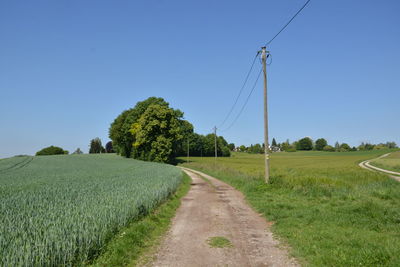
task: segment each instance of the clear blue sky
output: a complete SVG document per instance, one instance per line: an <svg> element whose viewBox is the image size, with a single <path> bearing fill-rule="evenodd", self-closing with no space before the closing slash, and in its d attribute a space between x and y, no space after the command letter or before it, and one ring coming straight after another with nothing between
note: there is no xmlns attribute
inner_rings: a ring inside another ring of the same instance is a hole
<svg viewBox="0 0 400 267"><path fill-rule="evenodd" d="M185 112L185 118L194 124L196 132L204 134L209 133L214 125L220 124L235 98L256 51L281 28L305 1L295 0L231 1L226 0L180 1L155 0L139 1L39 1L16 1L0 1L0 157L34 153L45 146L58 145L71 152L78 147L87 152L90 138L100 137L104 143L108 140L108 126L121 111L150 96L164 97L172 106ZM314 0L270 46L273 62L269 69L269 91L270 137L275 137L280 143L288 138L292 141L308 135L313 138L325 137L331 143L338 141L356 145L363 141L376 142L393 141L400 143L400 2L355 0L321 1ZM242 115L230 131L222 133L228 141L246 145L263 142L262 82L260 82ZM247 88L238 104L240 108L250 88Z"/></svg>

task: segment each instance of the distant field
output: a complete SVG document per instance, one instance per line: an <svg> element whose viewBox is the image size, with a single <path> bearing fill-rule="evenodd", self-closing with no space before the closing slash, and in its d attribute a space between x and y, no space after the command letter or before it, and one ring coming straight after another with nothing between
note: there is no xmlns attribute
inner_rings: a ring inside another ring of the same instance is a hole
<svg viewBox="0 0 400 267"><path fill-rule="evenodd" d="M213 158L191 158L192 162L183 165L200 170L229 183L243 192L251 205L273 223L272 230L293 248L292 252L304 265L311 266L400 266L400 184L384 175L361 169L358 165L360 161L377 157L390 151L368 151L364 152L310 152L276 153L271 156L271 185L265 185L263 178L264 172L263 155L252 155L245 153L234 153L232 158L219 158L215 163Z"/></svg>
<svg viewBox="0 0 400 267"><path fill-rule="evenodd" d="M390 154L389 156L385 157L375 160L371 161L370 164L377 167L392 171L399 172L400 172L400 151L398 151Z"/></svg>
<svg viewBox="0 0 400 267"><path fill-rule="evenodd" d="M126 159L115 155L60 155L62 156L18 157L0 160L0 266L43 266L78 265L95 256L116 231L134 219L146 214L175 191L182 179L182 172L177 168L172 166Z"/></svg>

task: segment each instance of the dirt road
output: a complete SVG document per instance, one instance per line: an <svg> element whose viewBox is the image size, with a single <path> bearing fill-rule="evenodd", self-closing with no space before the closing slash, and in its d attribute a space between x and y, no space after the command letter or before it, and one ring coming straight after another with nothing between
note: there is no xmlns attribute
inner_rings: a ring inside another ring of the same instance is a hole
<svg viewBox="0 0 400 267"><path fill-rule="evenodd" d="M151 266L183 266L187 267L194 266L298 266L297 262L289 257L287 252L272 235L267 221L249 207L246 203L242 194L230 186L212 177L203 174L206 180L200 177L199 173L188 169L183 169L192 179L192 186L188 194L183 198L181 206L177 211L170 230L163 242ZM220 248L211 246L208 241L213 237L223 237L231 241L231 246Z"/></svg>
<svg viewBox="0 0 400 267"><path fill-rule="evenodd" d="M360 163L359 164L360 167L371 171L375 171L380 172L386 174L393 179L394 179L400 182L400 173L387 170L373 166L369 162L373 160L367 160ZM387 153L377 158L378 159L386 157L391 153Z"/></svg>

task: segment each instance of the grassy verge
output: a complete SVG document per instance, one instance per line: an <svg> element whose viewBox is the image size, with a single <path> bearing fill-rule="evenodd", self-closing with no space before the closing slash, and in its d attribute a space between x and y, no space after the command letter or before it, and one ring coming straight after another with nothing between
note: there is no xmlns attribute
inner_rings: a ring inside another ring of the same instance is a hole
<svg viewBox="0 0 400 267"><path fill-rule="evenodd" d="M219 158L217 164L213 163L214 159L202 158L191 158L192 162L183 165L187 167L199 170L216 177L230 184L244 193L249 203L269 220L275 222L271 230L292 247L291 253L305 265L316 266L400 266L400 187L400 183L388 178L384 175L361 169L356 165L361 161L380 156L388 151L371 151L367 152L338 153L316 152L274 153L271 160L271 183L266 185L263 180L263 156L238 153L229 158Z"/></svg>
<svg viewBox="0 0 400 267"><path fill-rule="evenodd" d="M371 161L370 164L377 167L387 170L398 172L400 172L400 151L398 151L390 154L389 156Z"/></svg>
<svg viewBox="0 0 400 267"><path fill-rule="evenodd" d="M174 217L176 210L180 205L180 199L189 191L191 179L183 172L183 181L176 193L172 195L169 199L150 214L137 221L132 222L130 225L123 229L108 243L100 257L96 259L92 266L136 266L139 262L151 260L151 258L146 258L145 255L155 248L170 226L171 220Z"/></svg>

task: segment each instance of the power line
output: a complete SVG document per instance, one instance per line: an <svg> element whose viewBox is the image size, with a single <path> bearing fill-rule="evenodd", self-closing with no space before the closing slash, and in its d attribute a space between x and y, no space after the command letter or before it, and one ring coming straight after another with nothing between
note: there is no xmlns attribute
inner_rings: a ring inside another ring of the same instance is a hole
<svg viewBox="0 0 400 267"><path fill-rule="evenodd" d="M224 125L227 120L231 114L239 99L245 86L252 71L256 60L259 54L259 52L258 52L253 61L249 71L246 76L245 80L240 90L238 95L235 100L235 101L227 115L223 121L219 128L223 125ZM262 69L261 69L253 86L248 96L247 97L245 102L238 114L233 121L226 129L222 130L223 131L228 131L235 123L240 116L248 102L248 101L254 90L256 86L262 71ZM267 46L282 32L286 29L286 28L303 9L308 5L311 0L307 0L303 6L299 9L285 25L276 33L274 37L267 42L265 46Z"/></svg>
<svg viewBox="0 0 400 267"><path fill-rule="evenodd" d="M223 131L228 131L235 123L242 113L244 109L247 104L249 99L253 92L257 84L262 71L262 68L261 68L257 76L257 78L249 94L246 99L246 100L237 116L236 116L234 120L226 129L222 130Z"/></svg>
<svg viewBox="0 0 400 267"><path fill-rule="evenodd" d="M293 20L307 5L311 0L308 0L297 12L281 29L272 39L267 42L265 46L267 46L282 32Z"/></svg>
<svg viewBox="0 0 400 267"><path fill-rule="evenodd" d="M259 53L257 53L255 57L247 74L243 84L239 92L239 93L236 98L233 105L232 106L227 115L223 121L219 126L218 128L221 128L225 123L231 114L239 99L241 95L251 73L253 69L254 65Z"/></svg>

